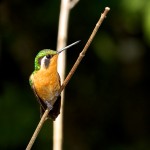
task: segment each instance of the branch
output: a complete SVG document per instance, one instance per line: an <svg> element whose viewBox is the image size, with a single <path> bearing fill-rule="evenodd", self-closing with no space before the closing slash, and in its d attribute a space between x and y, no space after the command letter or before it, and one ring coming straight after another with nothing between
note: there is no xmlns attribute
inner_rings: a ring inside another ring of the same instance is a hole
<svg viewBox="0 0 150 150"><path fill-rule="evenodd" d="M32 137L29 142L26 148L26 150L31 150L32 147L34 143L36 138L37 138L37 136L39 133L45 121L48 114L49 114L49 110L47 109L44 113L41 119L40 120L40 121L35 131L34 130L34 135L33 133Z"/></svg>
<svg viewBox="0 0 150 150"><path fill-rule="evenodd" d="M97 23L92 33L85 46L79 55L79 56L76 61L68 75L62 85L59 91L59 95L66 86L70 80L72 76L76 70L81 61L85 55L86 52L91 43L95 36L98 30L105 18L107 14L110 10L109 6L108 8L107 6L104 11L101 15L100 18ZM40 131L42 126L44 123L47 116L50 111L51 110L47 109L46 110L43 115L33 135L30 141L29 142L27 147L26 150L30 150L35 140L38 135L39 131ZM54 104L57 98L56 96L53 100L53 104Z"/></svg>
<svg viewBox="0 0 150 150"><path fill-rule="evenodd" d="M76 61L69 73L62 85L60 89L60 94L61 92L65 87L68 83L72 76L76 70L81 61L85 55L86 52L91 43L95 36L99 28L106 16L110 9L109 7L106 7L104 11L101 15L99 20L96 25L92 33L87 42L85 46L79 55L79 56Z"/></svg>

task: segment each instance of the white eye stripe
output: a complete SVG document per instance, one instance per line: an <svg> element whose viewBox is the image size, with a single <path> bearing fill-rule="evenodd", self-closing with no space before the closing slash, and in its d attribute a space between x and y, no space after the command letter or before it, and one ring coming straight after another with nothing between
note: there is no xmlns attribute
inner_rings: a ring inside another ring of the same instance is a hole
<svg viewBox="0 0 150 150"><path fill-rule="evenodd" d="M46 56L44 56L41 60L41 69L44 68L45 68L45 62Z"/></svg>
<svg viewBox="0 0 150 150"><path fill-rule="evenodd" d="M44 69L48 68L50 61L51 60L46 57L48 56L44 56L41 60L41 68L45 68Z"/></svg>

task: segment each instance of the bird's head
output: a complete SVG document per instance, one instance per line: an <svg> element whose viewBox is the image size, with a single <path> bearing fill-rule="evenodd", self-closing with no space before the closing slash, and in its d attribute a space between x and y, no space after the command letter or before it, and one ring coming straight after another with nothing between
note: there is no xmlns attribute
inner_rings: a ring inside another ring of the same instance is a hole
<svg viewBox="0 0 150 150"><path fill-rule="evenodd" d="M47 69L49 66L52 60L55 56L59 54L63 51L80 42L81 41L77 41L65 47L58 51L47 49L42 50L36 55L35 60L35 71L37 71L41 69Z"/></svg>

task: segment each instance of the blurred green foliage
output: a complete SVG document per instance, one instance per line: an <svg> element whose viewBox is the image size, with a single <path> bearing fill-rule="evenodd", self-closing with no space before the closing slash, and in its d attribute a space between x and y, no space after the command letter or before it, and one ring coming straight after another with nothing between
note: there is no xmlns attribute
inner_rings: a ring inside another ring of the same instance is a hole
<svg viewBox="0 0 150 150"><path fill-rule="evenodd" d="M70 16L68 34L68 44L80 39L82 42L68 51L67 60L67 72L69 71L88 38L105 6L109 6L111 10L106 19L103 23L86 55L78 69L66 88L66 95L64 113L64 150L89 150L93 149L114 150L150 150L150 123L149 118L150 112L149 108L150 90L150 73L149 69L150 59L150 1L146 0L119 0L113 1L99 0L91 1L81 0L71 12ZM39 50L47 48L55 49L56 45L60 1L52 0L48 0L38 1L40 0L25 1L13 0L9 1L5 0L0 2L0 9L1 13L0 24L0 29L1 33L0 40L0 64L1 68L0 101L0 149L25 149L28 142L39 120L39 107L29 85L28 79L34 68L33 64L35 55ZM47 121L34 144L33 149L48 149L52 148L52 121Z"/></svg>

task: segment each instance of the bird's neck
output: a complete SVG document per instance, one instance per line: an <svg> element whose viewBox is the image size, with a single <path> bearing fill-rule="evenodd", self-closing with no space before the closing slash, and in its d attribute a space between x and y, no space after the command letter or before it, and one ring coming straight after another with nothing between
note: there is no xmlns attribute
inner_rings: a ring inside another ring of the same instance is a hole
<svg viewBox="0 0 150 150"><path fill-rule="evenodd" d="M47 69L48 72L51 73L57 73L57 66L58 54L56 56L55 54L51 60L50 59L50 64L48 68Z"/></svg>

